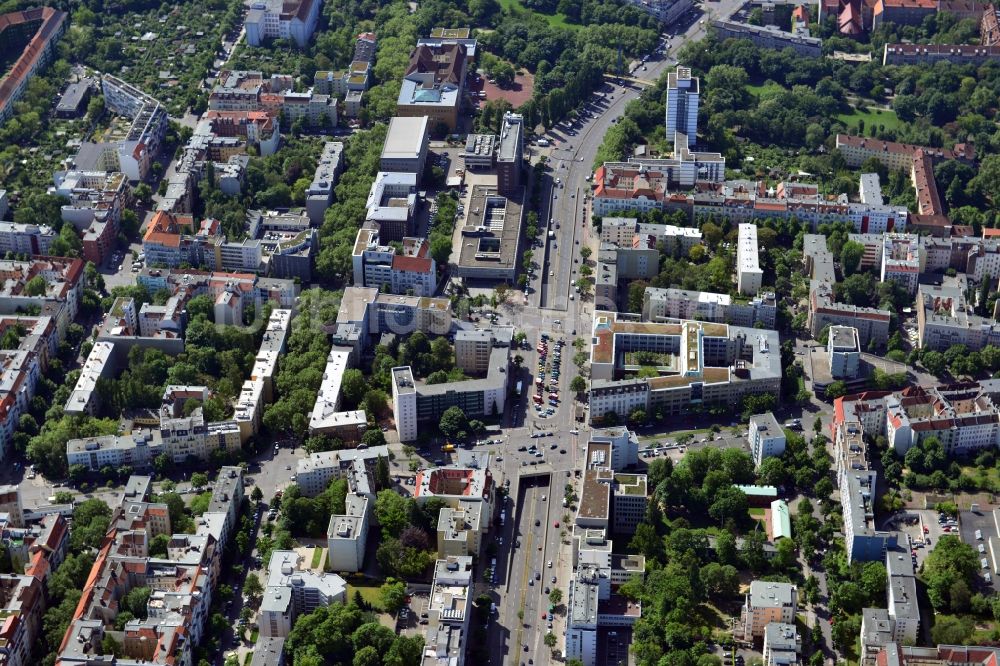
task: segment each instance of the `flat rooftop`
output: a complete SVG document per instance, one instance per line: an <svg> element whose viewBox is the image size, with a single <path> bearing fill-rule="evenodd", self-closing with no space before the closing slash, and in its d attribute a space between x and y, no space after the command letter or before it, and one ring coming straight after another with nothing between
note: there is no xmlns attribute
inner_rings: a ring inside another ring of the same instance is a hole
<svg viewBox="0 0 1000 666"><path fill-rule="evenodd" d="M457 261L456 274L477 277L481 271L484 278L490 271L516 271L519 259L517 255L523 213L522 208L523 189L513 198L500 195L496 186L475 185L472 189L465 219L462 227Z"/></svg>
<svg viewBox="0 0 1000 666"><path fill-rule="evenodd" d="M390 121L381 155L382 159L418 159L423 149L428 130L429 117L425 116L419 117L393 117Z"/></svg>

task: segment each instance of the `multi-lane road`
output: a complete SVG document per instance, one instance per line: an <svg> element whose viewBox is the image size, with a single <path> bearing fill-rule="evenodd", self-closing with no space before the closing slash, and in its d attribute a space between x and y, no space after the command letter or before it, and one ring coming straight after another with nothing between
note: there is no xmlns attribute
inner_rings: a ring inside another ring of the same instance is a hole
<svg viewBox="0 0 1000 666"><path fill-rule="evenodd" d="M531 406L534 376L525 379L526 392L514 411L527 414L524 418L514 417L499 450L503 460L493 463L501 483L510 480L504 527L498 528L497 583L489 590L497 602L497 613L489 632L491 664L548 664L549 648L544 645L544 636L550 631L542 613L549 609L547 589L560 588L566 600L572 560L566 520L569 509L562 507L565 485L571 482L579 495L581 481L574 472L582 466L582 445L588 440L585 424L576 425L569 384L575 374L570 360L576 351L571 342L592 327L593 303L580 300L573 287L581 265L580 248L588 245L596 256L597 240L591 232L588 199L593 162L605 134L624 112L627 103L640 95L640 87L609 84L587 107L587 112L572 130L558 128L548 135L555 141L547 155L550 177L543 183L541 224L545 246L535 253L541 269L531 285L525 305L509 308L510 321L527 334L531 350L520 352L532 374L537 366L535 348L542 332L565 340L559 385L561 402L554 415L540 419ZM699 12L671 39L663 55L647 62L637 77L654 81L675 65L677 52L687 40L700 38L706 29L700 19L708 17ZM555 614L552 631L557 637L557 651L565 648L566 615ZM731 13L740 3L732 0L713 4L712 16ZM519 449L535 443L544 455L540 458ZM531 433L551 430L552 436L532 438Z"/></svg>

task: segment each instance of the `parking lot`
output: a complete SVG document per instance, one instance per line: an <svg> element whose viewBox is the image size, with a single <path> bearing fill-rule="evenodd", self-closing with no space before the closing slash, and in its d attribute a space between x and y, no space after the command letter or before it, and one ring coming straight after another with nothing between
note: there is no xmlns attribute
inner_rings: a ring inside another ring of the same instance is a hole
<svg viewBox="0 0 1000 666"><path fill-rule="evenodd" d="M427 623L428 613L429 597L427 593L419 592L414 592L409 595L410 600L398 613L396 621L396 631L402 635L423 636L424 627Z"/></svg>
<svg viewBox="0 0 1000 666"><path fill-rule="evenodd" d="M998 572L998 555L1000 555L1000 540L994 511L984 511L978 512L964 511L959 514L959 522L960 526L959 535L962 540L976 549L978 558L986 561L986 568L981 567L982 584L995 589L999 589L996 573Z"/></svg>

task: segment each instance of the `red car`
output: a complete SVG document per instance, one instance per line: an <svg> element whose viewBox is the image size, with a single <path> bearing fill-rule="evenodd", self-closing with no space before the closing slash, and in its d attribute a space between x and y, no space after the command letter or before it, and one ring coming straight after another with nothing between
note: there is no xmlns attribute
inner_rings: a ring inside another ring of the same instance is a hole
<svg viewBox="0 0 1000 666"><path fill-rule="evenodd" d="M557 521L554 522L554 527L557 528L559 528L559 522Z"/></svg>

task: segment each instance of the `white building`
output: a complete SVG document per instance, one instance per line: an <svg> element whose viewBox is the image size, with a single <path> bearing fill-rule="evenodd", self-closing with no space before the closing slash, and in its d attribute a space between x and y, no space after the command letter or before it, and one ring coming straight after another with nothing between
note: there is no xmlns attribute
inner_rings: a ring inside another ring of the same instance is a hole
<svg viewBox="0 0 1000 666"><path fill-rule="evenodd" d="M287 637L299 614L307 614L322 606L345 601L347 583L337 574L316 573L309 568L302 556L294 551L283 551L277 550L272 552L268 568L268 576L258 618L259 635L266 637Z"/></svg>
<svg viewBox="0 0 1000 666"><path fill-rule="evenodd" d="M696 141L698 118L700 83L699 78L691 76L691 71L689 67L678 66L676 71L668 74L666 105L666 136L670 137L677 133L685 134L693 145Z"/></svg>
<svg viewBox="0 0 1000 666"><path fill-rule="evenodd" d="M835 379L853 379L858 377L860 364L860 342L857 328L842 326L832 326L829 328L827 349L830 359L830 374Z"/></svg>
<svg viewBox="0 0 1000 666"><path fill-rule="evenodd" d="M723 323L749 328L759 325L767 329L775 328L777 311L775 294L771 292L763 292L752 298L734 302L731 295L669 288L660 288L648 287L644 291L642 317L644 321L661 322L674 319L696 320Z"/></svg>
<svg viewBox="0 0 1000 666"><path fill-rule="evenodd" d="M283 39L292 41L300 48L304 48L310 40L317 25L322 0L295 0L288 2L281 0L254 0L246 16L245 25L247 41L250 46L263 46L267 40Z"/></svg>
<svg viewBox="0 0 1000 666"><path fill-rule="evenodd" d="M327 534L329 567L334 571L343 572L357 572L362 570L364 562L370 521L371 502L369 497L363 494L349 493L346 499L346 513L342 515L331 515Z"/></svg>
<svg viewBox="0 0 1000 666"><path fill-rule="evenodd" d="M394 413L394 419L399 437L401 442L416 441L418 433L417 395L410 368L406 366L393 368L392 394Z"/></svg>
<svg viewBox="0 0 1000 666"><path fill-rule="evenodd" d="M473 560L471 556L457 556L436 561L427 609L428 617L421 666L464 666L472 606Z"/></svg>
<svg viewBox="0 0 1000 666"><path fill-rule="evenodd" d="M786 440L784 432L772 412L759 415L755 415L750 418L748 438L755 466L759 467L765 458L780 456L785 450Z"/></svg>
<svg viewBox="0 0 1000 666"><path fill-rule="evenodd" d="M429 116L419 116L417 117L394 117L390 120L380 159L380 172L415 173L419 182L423 174L428 149L429 133Z"/></svg>
<svg viewBox="0 0 1000 666"><path fill-rule="evenodd" d="M793 623L771 622L765 628L763 643L763 666L797 666L799 662L799 654L802 648L802 642L796 627Z"/></svg>
<svg viewBox="0 0 1000 666"><path fill-rule="evenodd" d="M739 225L737 253L737 285L739 293L747 295L755 295L761 290L763 273L759 265L759 250L757 240L757 229L754 224L744 223Z"/></svg>

